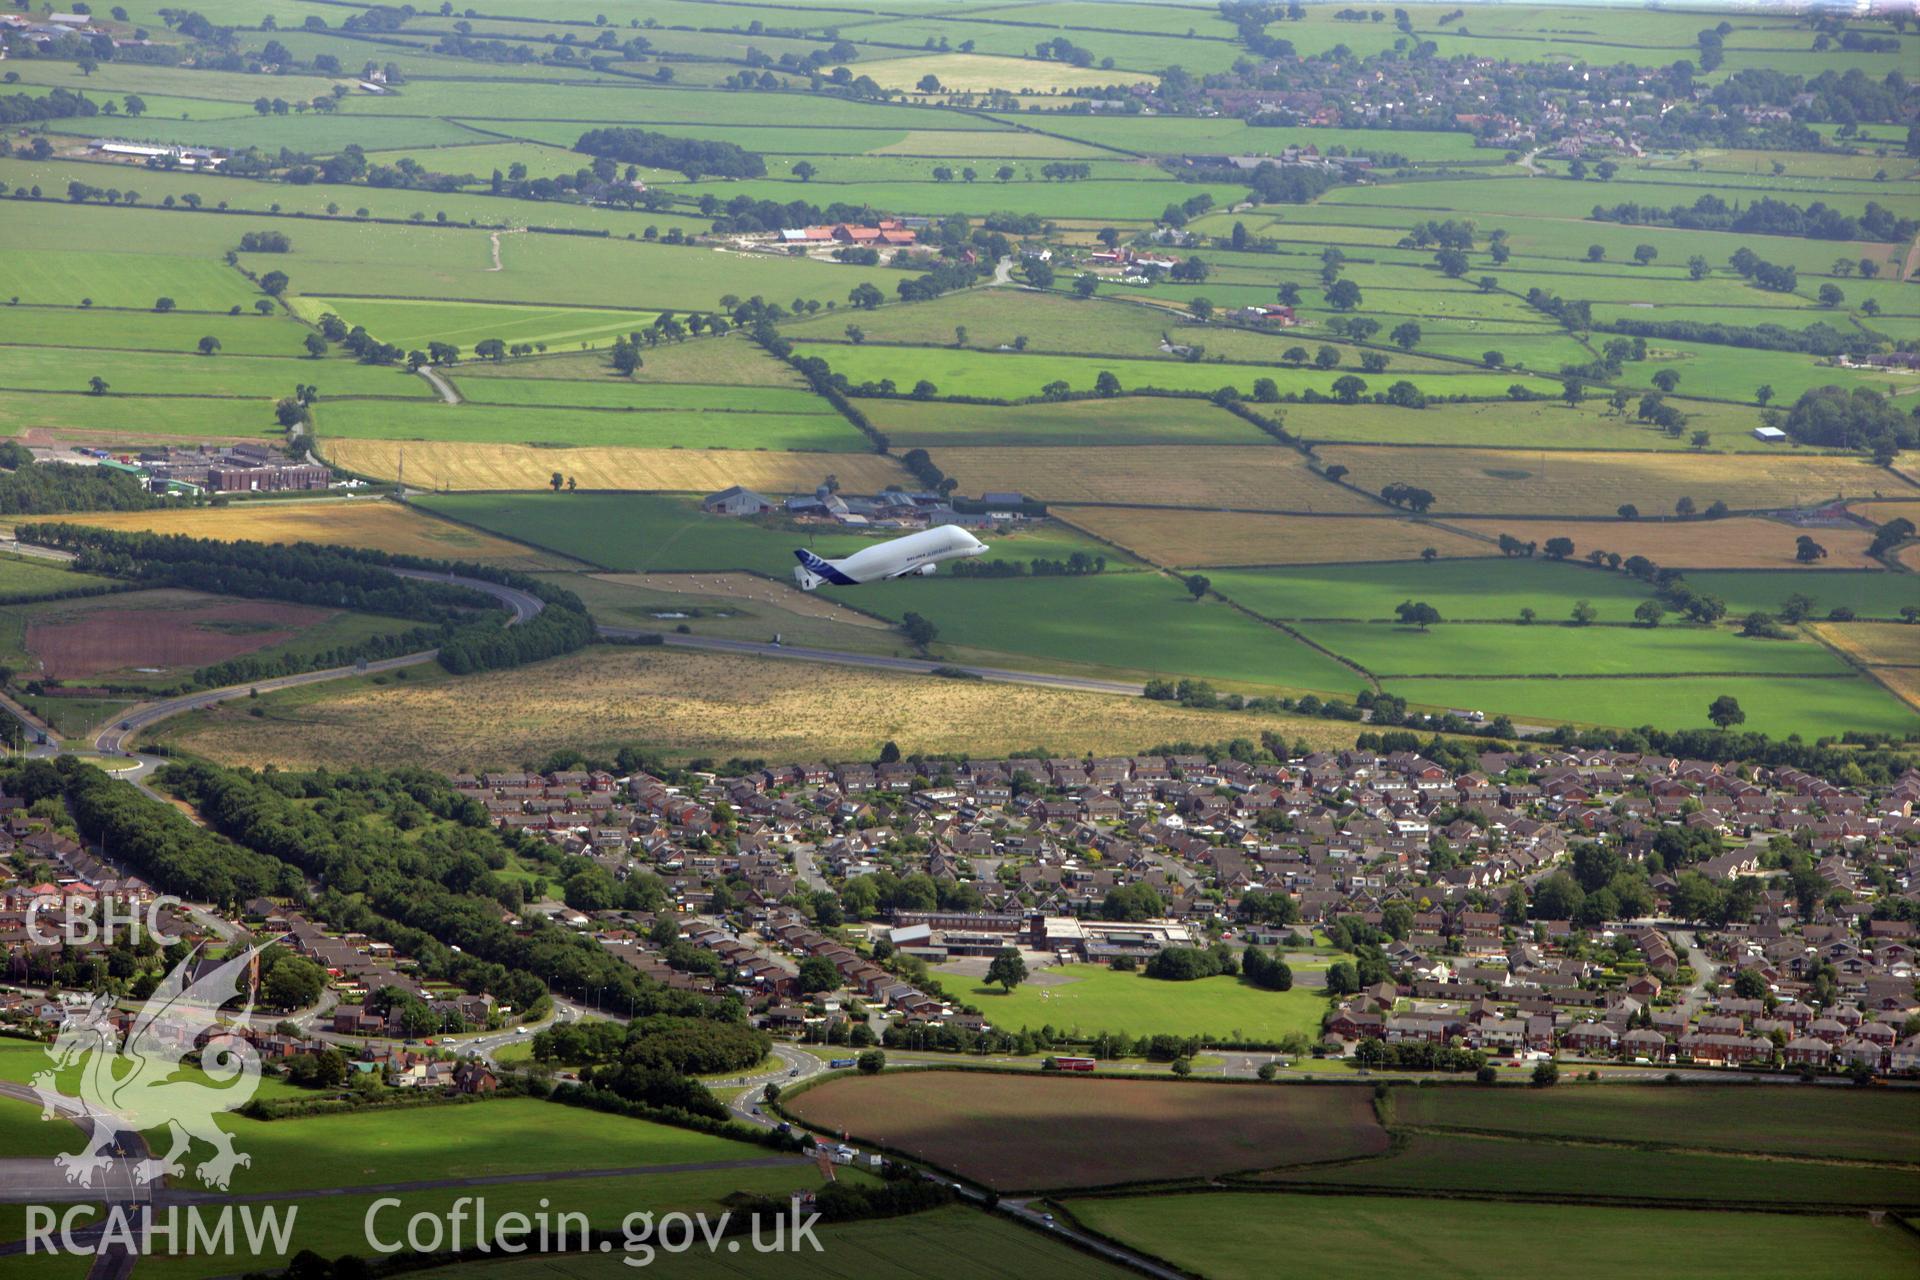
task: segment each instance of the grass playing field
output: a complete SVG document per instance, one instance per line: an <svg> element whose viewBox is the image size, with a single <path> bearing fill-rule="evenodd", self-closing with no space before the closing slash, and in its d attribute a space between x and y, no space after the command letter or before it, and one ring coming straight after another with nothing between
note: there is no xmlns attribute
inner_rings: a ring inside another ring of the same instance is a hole
<svg viewBox="0 0 1920 1280"><path fill-rule="evenodd" d="M1271 992L1223 975L1186 982L1170 982L1112 970L1102 965L1074 965L1039 970L1009 993L952 970L941 971L948 991L979 1007L992 1024L1008 1029L1051 1027L1078 1036L1124 1031L1137 1037L1160 1034L1204 1037L1210 1044L1239 1039L1270 1043L1292 1034L1313 1036L1327 1004L1321 993L1299 985L1289 992Z"/></svg>

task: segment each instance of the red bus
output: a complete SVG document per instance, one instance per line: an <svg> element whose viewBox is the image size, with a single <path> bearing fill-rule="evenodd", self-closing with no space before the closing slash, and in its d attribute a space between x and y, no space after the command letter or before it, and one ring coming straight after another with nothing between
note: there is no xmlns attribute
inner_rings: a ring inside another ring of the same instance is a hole
<svg viewBox="0 0 1920 1280"><path fill-rule="evenodd" d="M1058 1069L1065 1071L1092 1072L1096 1066L1096 1059L1082 1056L1074 1057L1061 1056L1054 1059Z"/></svg>

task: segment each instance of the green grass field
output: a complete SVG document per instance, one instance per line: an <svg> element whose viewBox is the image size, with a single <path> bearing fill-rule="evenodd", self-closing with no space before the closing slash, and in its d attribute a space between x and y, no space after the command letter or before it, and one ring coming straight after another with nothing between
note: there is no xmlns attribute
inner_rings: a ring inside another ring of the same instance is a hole
<svg viewBox="0 0 1920 1280"><path fill-rule="evenodd" d="M1714 1202L1889 1206L1920 1205L1920 1173L1905 1169L1641 1150L1417 1132L1395 1155L1324 1169L1282 1169L1262 1177L1273 1182L1428 1191L1492 1191L1523 1198L1533 1196L1697 1200Z"/></svg>
<svg viewBox="0 0 1920 1280"><path fill-rule="evenodd" d="M397 367L380 367L342 360L248 356L121 352L95 358L63 347L0 346L0 389L86 394L92 375L105 378L113 395L239 397L278 397L292 394L297 384L315 385L323 396L369 396L419 399L435 395L427 383Z"/></svg>
<svg viewBox="0 0 1920 1280"><path fill-rule="evenodd" d="M1471 675L1662 676L1679 673L1843 675L1851 669L1823 646L1808 641L1743 638L1728 629L1670 626L1648 629L1644 627L1441 623L1425 631L1393 624L1335 624L1308 624L1299 628L1308 638L1383 677L1434 675Z"/></svg>
<svg viewBox="0 0 1920 1280"><path fill-rule="evenodd" d="M1215 589L1264 617L1287 620L1334 619L1367 621L1393 619L1396 604L1409 599L1430 603L1447 620L1515 620L1523 607L1532 607L1542 622L1566 621L1576 600L1589 600L1603 622L1631 622L1634 608L1650 594L1645 584L1624 574L1537 559L1505 559L1495 563L1466 561L1223 571L1209 575Z"/></svg>
<svg viewBox="0 0 1920 1280"><path fill-rule="evenodd" d="M221 356L305 356L303 341L309 330L281 312L263 318L249 309L239 317L222 314L93 309L74 307L26 308L0 312L17 327L9 341L40 347L67 349L68 360L81 359L84 350L140 351L195 354L201 337L211 336L219 339Z"/></svg>
<svg viewBox="0 0 1920 1280"><path fill-rule="evenodd" d="M70 570L61 562L38 557L0 555L0 601L38 596L93 585L110 585L110 580L82 574Z"/></svg>
<svg viewBox="0 0 1920 1280"><path fill-rule="evenodd" d="M1251 424L1206 401L1159 397L1124 397L1115 399L992 407L931 401L873 400L860 405L871 421L898 448L974 445L1054 445L1086 448L1114 444L1258 444L1268 438Z"/></svg>
<svg viewBox="0 0 1920 1280"><path fill-rule="evenodd" d="M1864 1217L1832 1217L1460 1201L1347 1196L1331 1201L1312 1195L1217 1193L1069 1200L1075 1218L1095 1230L1213 1280L1247 1280L1271 1275L1274 1258L1313 1256L1315 1274L1340 1279L1378 1276L1383 1268L1413 1274L1444 1274L1476 1280L1508 1274L1507 1255L1517 1240L1537 1240L1528 1263L1529 1274L1561 1280L1632 1270L1660 1280L1697 1276L1700 1258L1711 1258L1714 1270L1754 1277L1840 1277L1908 1273L1920 1260L1920 1245L1897 1227L1869 1224ZM1325 1249L1327 1233L1336 1216L1340 1230L1368 1243L1363 1251ZM1672 1252L1648 1248L1654 1239L1673 1245Z"/></svg>
<svg viewBox="0 0 1920 1280"><path fill-rule="evenodd" d="M946 989L976 1005L994 1026L1012 1030L1049 1026L1067 1033L1126 1032L1137 1037L1159 1034L1207 1037L1212 1043L1240 1039L1270 1043L1290 1034L1315 1035L1327 1002L1319 992L1299 986L1288 992L1268 992L1231 977L1216 977L1187 982L1170 982L1111 970L1101 965L1074 965L1041 970L1010 993L940 969Z"/></svg>

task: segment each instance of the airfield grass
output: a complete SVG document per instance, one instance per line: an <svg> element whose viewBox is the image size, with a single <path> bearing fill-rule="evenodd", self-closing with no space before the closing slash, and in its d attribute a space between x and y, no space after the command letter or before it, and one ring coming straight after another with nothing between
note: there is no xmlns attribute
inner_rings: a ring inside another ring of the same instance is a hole
<svg viewBox="0 0 1920 1280"><path fill-rule="evenodd" d="M685 626L690 634L763 643L778 635L783 644L864 653L891 654L900 648L900 637L887 623L770 579L747 573L603 574L571 574L549 576L549 581L578 595L596 620L606 625L664 631Z"/></svg>
<svg viewBox="0 0 1920 1280"><path fill-rule="evenodd" d="M340 467L381 480L396 480L404 463L408 485L429 489L534 491L546 489L554 471L577 479L581 488L710 494L736 484L767 494L810 492L830 474L838 475L847 493L877 493L889 485L907 484L912 478L891 458L868 453L783 452L742 449L680 449L613 446L546 448L530 444L333 438L320 442L327 460Z"/></svg>
<svg viewBox="0 0 1920 1280"><path fill-rule="evenodd" d="M221 507L199 507L130 512L95 512L53 518L97 527L259 543L306 543L367 548L395 554L482 562L523 571L565 569L576 563L560 555L540 552L457 524L432 518L391 502L366 499L243 502ZM11 579L0 573L0 592L11 586ZM76 575L55 570L70 583Z"/></svg>
<svg viewBox="0 0 1920 1280"><path fill-rule="evenodd" d="M1619 506L1632 503L1647 515L1671 513L1680 498L1691 497L1701 511L1717 499L1737 511L1803 506L1842 496L1916 495L1913 487L1864 459L1770 455L1721 456L1447 448L1418 449L1360 446L1331 446L1318 451L1322 462L1348 466L1347 482L1376 492L1388 484L1405 482L1435 493L1434 511L1466 514L1613 515Z"/></svg>
<svg viewBox="0 0 1920 1280"><path fill-rule="evenodd" d="M1360 1252L1325 1249L1330 1205L1322 1196L1216 1192L1200 1194L1074 1199L1067 1206L1077 1220L1097 1232L1214 1280L1251 1280L1271 1274L1273 1258L1314 1255L1316 1274L1339 1280L1376 1276L1384 1269L1420 1275L1437 1270L1477 1280L1507 1273L1505 1257L1517 1239L1554 1242L1533 1250L1528 1271L1551 1280L1567 1280L1628 1269L1657 1280L1693 1276L1703 1256L1714 1259L1714 1268L1753 1277L1836 1277L1905 1273L1920 1260L1913 1238L1894 1226L1870 1225L1865 1218L1649 1209L1347 1196L1335 1201L1341 1230L1370 1244ZM1654 1239L1673 1245L1672 1251L1648 1248Z"/></svg>
<svg viewBox="0 0 1920 1280"><path fill-rule="evenodd" d="M1352 729L1332 722L1276 715L1201 711L1135 698L919 676L776 659L650 649L596 648L523 668L457 679L430 674L402 681L362 678L265 695L244 710L228 706L180 717L154 732L154 740L222 762L289 768L418 765L452 771L535 762L564 747L598 752L637 742L674 759L866 759L891 739L904 751L992 757L1044 744L1056 753L1081 754L1174 741L1214 741L1269 729L1327 750L1352 745Z"/></svg>
<svg viewBox="0 0 1920 1280"><path fill-rule="evenodd" d="M704 1249L656 1256L647 1273L673 1280L869 1280L877 1276L930 1280L943 1274L953 1259L965 1257L968 1276L986 1280L1026 1280L1039 1275L1055 1280L1125 1280L1134 1273L1057 1243L988 1212L953 1206L886 1220L827 1225L815 1229L822 1249L760 1254L744 1247L738 1253L711 1253ZM608 1280L631 1276L633 1269L620 1261L583 1252L524 1259L466 1263L422 1273L436 1280Z"/></svg>
<svg viewBox="0 0 1920 1280"><path fill-rule="evenodd" d="M1392 1155L1324 1169L1278 1169L1258 1176L1262 1181L1436 1192L1459 1191L1495 1192L1520 1198L1539 1196L1580 1198L1667 1199L1730 1203L1768 1203L1907 1207L1920 1205L1920 1171L1768 1157L1764 1159L1441 1133L1415 1133Z"/></svg>
<svg viewBox="0 0 1920 1280"><path fill-rule="evenodd" d="M1029 447L941 447L930 451L937 466L960 482L961 492L1012 491L1051 502L1075 504L1099 503L1305 513L1383 513L1385 507L1316 475L1296 452L1276 446L1116 446L1092 451Z"/></svg>
<svg viewBox="0 0 1920 1280"><path fill-rule="evenodd" d="M1744 638L1725 628L1665 626L1651 629L1635 626L1520 625L1510 623L1441 625L1425 630L1384 623L1314 623L1300 626L1302 635L1381 677L1464 675L1487 676L1667 676L1677 674L1845 675L1849 668L1825 647L1803 641Z"/></svg>
<svg viewBox="0 0 1920 1280"><path fill-rule="evenodd" d="M1736 698L1747 717L1741 729L1781 737L1797 734L1809 740L1855 731L1909 734L1914 728L1913 713L1889 691L1868 677L1746 677L1738 674L1694 677L1634 677L1603 679L1517 678L1393 679L1387 689L1421 707L1441 710L1459 708L1506 714L1523 723L1598 725L1631 728L1646 725L1668 730L1708 728L1707 707L1723 694Z"/></svg>
<svg viewBox="0 0 1920 1280"><path fill-rule="evenodd" d="M79 1127L63 1119L44 1120L38 1103L8 1097L0 1099L0 1149L13 1158L50 1156L79 1149L84 1133ZM17 1238L18 1233L9 1235L4 1227L0 1227L0 1240Z"/></svg>
<svg viewBox="0 0 1920 1280"><path fill-rule="evenodd" d="M1124 397L1050 404L1024 404L1005 407L905 400L873 400L861 405L871 422L898 448L953 446L1058 446L1099 447L1128 444L1259 444L1266 439L1253 425L1206 401L1155 397Z"/></svg>
<svg viewBox="0 0 1920 1280"><path fill-rule="evenodd" d="M1039 969L1009 994L960 968L937 969L947 987L975 1006L997 1027L1010 1030L1051 1027L1060 1032L1086 1036L1124 1031L1138 1038L1152 1035L1201 1036L1211 1043L1239 1039L1272 1043L1292 1034L1314 1036L1326 1005L1323 993L1302 986L1286 992L1266 991L1235 977L1219 976L1187 982L1170 982L1112 970L1103 965L1076 964Z"/></svg>
<svg viewBox="0 0 1920 1280"><path fill-rule="evenodd" d="M1897 1091L1865 1093L1764 1085L1661 1087L1632 1084L1556 1090L1551 1096L1536 1092L1450 1088L1395 1091L1396 1123L1413 1128L1470 1130L1540 1138L1558 1137L1804 1157L1920 1163L1920 1097Z"/></svg>
<svg viewBox="0 0 1920 1280"><path fill-rule="evenodd" d="M1497 554L1490 543L1462 536L1447 528L1396 517L1321 517L1142 508L1057 506L1050 509L1054 516L1154 563L1174 567L1241 566L1411 560L1430 547L1444 557L1483 557Z"/></svg>
<svg viewBox="0 0 1920 1280"><path fill-rule="evenodd" d="M1734 517L1718 520L1679 521L1464 519L1446 521L1446 526L1497 539L1502 533L1537 543L1564 536L1575 544L1574 558L1582 558L1595 549L1630 557L1640 555L1671 568L1779 569L1784 570L1874 569L1880 566L1865 553L1872 540L1872 532L1858 527L1803 528L1762 518ZM1828 557L1804 564L1796 559L1797 539L1802 532L1814 537L1828 552Z"/></svg>
<svg viewBox="0 0 1920 1280"><path fill-rule="evenodd" d="M642 408L617 409L511 404L446 404L438 402L332 401L316 405L314 431L330 450L341 439L392 440L506 446L514 445L637 449L813 450L823 453L859 453L871 450L871 443L838 414ZM578 475L580 470L555 455L552 466Z"/></svg>

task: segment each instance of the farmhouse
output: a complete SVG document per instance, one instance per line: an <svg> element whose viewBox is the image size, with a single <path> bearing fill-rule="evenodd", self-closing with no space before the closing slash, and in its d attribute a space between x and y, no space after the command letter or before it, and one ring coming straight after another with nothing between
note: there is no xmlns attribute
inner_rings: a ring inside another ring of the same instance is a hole
<svg viewBox="0 0 1920 1280"><path fill-rule="evenodd" d="M735 485L702 499L701 509L708 514L727 516L761 515L773 512L776 508L772 500L738 485Z"/></svg>

